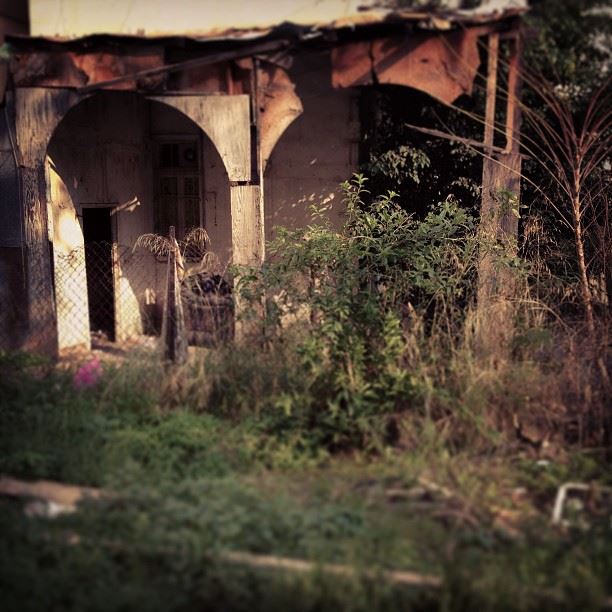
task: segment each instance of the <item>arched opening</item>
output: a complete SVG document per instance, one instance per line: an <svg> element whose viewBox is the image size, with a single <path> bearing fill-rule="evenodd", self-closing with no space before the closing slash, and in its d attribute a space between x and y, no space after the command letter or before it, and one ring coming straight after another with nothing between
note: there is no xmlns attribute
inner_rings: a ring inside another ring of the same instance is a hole
<svg viewBox="0 0 612 612"><path fill-rule="evenodd" d="M134 243L140 235L147 233L167 235L170 224L175 226L179 240L194 226L205 227L210 237L210 247L219 257L222 266L228 262L231 250L231 225L229 183L224 164L212 143L196 123L175 108L130 92L102 92L82 101L70 110L55 130L47 148L46 168L49 229L53 247L53 273L60 349L81 345L89 346L90 338L123 341L157 333L160 327L166 271L166 260L144 249L134 250Z"/></svg>
<svg viewBox="0 0 612 612"><path fill-rule="evenodd" d="M289 74L296 87L296 92L303 105L303 113L295 119L278 141L267 164L264 176L265 230L267 241L275 236L274 227L283 226L292 228L303 227L311 221L310 206L314 204L330 205L328 213L333 225L339 226L343 223L344 209L339 184L348 179L358 166L359 117L358 112L358 92L347 89L334 89L329 81L320 77L329 72L329 53L313 53L296 58Z"/></svg>

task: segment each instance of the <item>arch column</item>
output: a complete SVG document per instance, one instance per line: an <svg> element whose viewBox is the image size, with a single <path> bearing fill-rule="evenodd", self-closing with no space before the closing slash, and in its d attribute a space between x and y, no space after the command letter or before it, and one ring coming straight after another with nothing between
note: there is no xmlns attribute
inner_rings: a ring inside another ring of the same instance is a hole
<svg viewBox="0 0 612 612"><path fill-rule="evenodd" d="M21 195L21 212L23 223L23 246L25 258L25 275L27 302L25 306L26 328L25 334L20 343L22 349L56 357L58 350L57 325L50 258L47 210L47 189L45 173L45 162L47 147L54 130L70 108L83 98L68 89L18 88L15 95L15 124Z"/></svg>
<svg viewBox="0 0 612 612"><path fill-rule="evenodd" d="M226 168L230 186L232 249L232 260L235 265L258 265L263 261L264 251L264 224L262 196L258 176L254 176L253 169L257 167L253 160L251 130L250 95L217 96L193 95L175 96L174 95L150 96L149 99L169 105L180 111L194 121L210 139L217 150Z"/></svg>
<svg viewBox="0 0 612 612"><path fill-rule="evenodd" d="M257 99L260 157L261 170L260 171L262 180L268 162L277 143L288 128L303 112L302 102L295 92L295 86L286 70L274 64L259 60L257 67Z"/></svg>

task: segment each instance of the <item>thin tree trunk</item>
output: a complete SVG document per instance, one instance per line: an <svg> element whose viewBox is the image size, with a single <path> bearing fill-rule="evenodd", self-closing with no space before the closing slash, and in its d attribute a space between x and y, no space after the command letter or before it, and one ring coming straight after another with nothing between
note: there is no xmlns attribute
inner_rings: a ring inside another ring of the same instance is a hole
<svg viewBox="0 0 612 612"><path fill-rule="evenodd" d="M580 194L580 183L576 179L574 189L574 195L572 199L572 210L574 222L574 227L575 245L580 278L580 285L581 297L585 311L585 316L588 330L591 340L595 340L595 326L593 313L592 294L589 286L587 268L584 247L584 239L582 225L582 204Z"/></svg>

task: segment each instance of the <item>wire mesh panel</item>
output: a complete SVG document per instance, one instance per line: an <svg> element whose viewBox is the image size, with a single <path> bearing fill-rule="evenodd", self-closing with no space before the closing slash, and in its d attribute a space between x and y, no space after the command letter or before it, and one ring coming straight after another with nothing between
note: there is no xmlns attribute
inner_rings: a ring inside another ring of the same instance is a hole
<svg viewBox="0 0 612 612"><path fill-rule="evenodd" d="M55 250L53 259L54 269L54 289L56 304L58 343L60 348L84 345L88 345L90 338L89 303L87 287L87 279L84 248L77 248L65 253Z"/></svg>
<svg viewBox="0 0 612 612"><path fill-rule="evenodd" d="M152 255L143 251L133 252L132 248L101 241L88 243L82 247L66 252L56 252L54 256L55 282L59 345L63 348L89 342L90 337L113 341L123 341L139 336L158 333L160 317L157 295L158 264Z"/></svg>
<svg viewBox="0 0 612 612"><path fill-rule="evenodd" d="M85 252L85 262L87 285L87 294L89 305L89 324L90 330L105 334L112 341L116 340L115 325L116 320L115 311L115 299L113 247L110 243L101 242L86 244L84 248Z"/></svg>
<svg viewBox="0 0 612 612"><path fill-rule="evenodd" d="M57 244L51 255L53 284L57 322L57 336L59 349L88 348L94 343L140 340L159 335L161 331L167 269L167 260L145 250L98 240L70 250L64 250ZM188 344L202 346L216 346L232 339L234 334L234 309L231 285L220 276L203 272L188 277L182 282L181 291ZM0 350L13 350L19 348L27 321L27 294L18 278L13 282L3 282L2 305L0 312Z"/></svg>

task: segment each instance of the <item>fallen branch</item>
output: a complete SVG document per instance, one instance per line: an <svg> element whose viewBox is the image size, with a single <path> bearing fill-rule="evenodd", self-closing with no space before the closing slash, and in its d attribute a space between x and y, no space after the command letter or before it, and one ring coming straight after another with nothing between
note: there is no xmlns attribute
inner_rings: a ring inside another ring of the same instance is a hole
<svg viewBox="0 0 612 612"><path fill-rule="evenodd" d="M485 143L469 138L463 137L437 130L414 125L409 123L403 124L410 129L414 130L427 135L447 140L482 149L486 148L494 152L501 153L507 153L507 150L497 146L487 145Z"/></svg>
<svg viewBox="0 0 612 612"><path fill-rule="evenodd" d="M382 578L392 584L417 587L438 588L442 587L442 579L438 576L423 574L407 571L383 570L379 571L367 569L360 572L352 566L337 564L319 564L306 560L266 555L258 555L244 552L232 551L226 551L219 554L220 561L256 568L288 571L296 573L309 573L317 570L324 574L328 574L345 577L352 577L362 575L372 579Z"/></svg>
<svg viewBox="0 0 612 612"><path fill-rule="evenodd" d="M52 504L62 512L74 512L78 503L88 498L92 499L99 498L108 493L96 488L62 484L57 482L42 480L28 482L5 476L0 476L0 495L11 497L36 499Z"/></svg>
<svg viewBox="0 0 612 612"><path fill-rule="evenodd" d="M442 584L442 578L435 576L406 571L378 571L371 569L366 569L362 572L348 565L334 564L319 564L310 561L269 555L258 555L246 552L234 551L224 551L219 553L218 557L222 562L263 569L282 570L298 573L308 573L318 570L325 574L347 577L364 575L372 579L382 578L393 584L417 587L439 588ZM29 515L44 515L52 518L57 515L76 511L78 503L86 499L99 498L110 494L102 489L64 484L50 481L27 482L4 476L0 476L0 495L34 500L38 503L45 502L51 507L41 508L36 507L34 512L25 511ZM79 537L71 534L70 543L77 544L81 541Z"/></svg>

